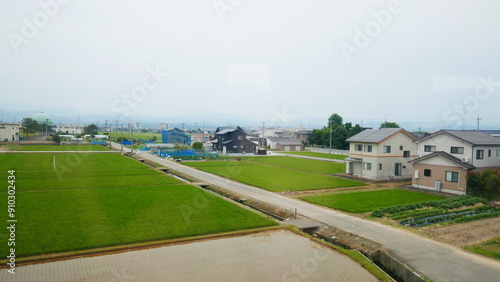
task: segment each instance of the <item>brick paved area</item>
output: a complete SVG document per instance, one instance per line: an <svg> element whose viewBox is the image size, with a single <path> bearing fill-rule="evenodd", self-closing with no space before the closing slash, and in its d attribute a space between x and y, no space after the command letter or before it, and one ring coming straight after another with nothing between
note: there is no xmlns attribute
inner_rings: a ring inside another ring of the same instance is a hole
<svg viewBox="0 0 500 282"><path fill-rule="evenodd" d="M16 275L9 274L5 268L0 270L0 281L45 281L377 281L376 278L358 264L347 257L308 239L286 230L278 230L239 237L220 239L123 253L24 266L17 268Z"/></svg>

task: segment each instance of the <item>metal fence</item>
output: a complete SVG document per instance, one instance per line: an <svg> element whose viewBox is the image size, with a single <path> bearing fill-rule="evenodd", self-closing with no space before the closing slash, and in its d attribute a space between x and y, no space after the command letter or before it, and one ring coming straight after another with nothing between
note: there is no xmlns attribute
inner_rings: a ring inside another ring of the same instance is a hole
<svg viewBox="0 0 500 282"><path fill-rule="evenodd" d="M312 152L325 153L330 153L330 149L328 148L323 148L309 147L305 149L308 149ZM331 153L333 154L344 155L349 155L349 150L343 150L335 149L331 149Z"/></svg>

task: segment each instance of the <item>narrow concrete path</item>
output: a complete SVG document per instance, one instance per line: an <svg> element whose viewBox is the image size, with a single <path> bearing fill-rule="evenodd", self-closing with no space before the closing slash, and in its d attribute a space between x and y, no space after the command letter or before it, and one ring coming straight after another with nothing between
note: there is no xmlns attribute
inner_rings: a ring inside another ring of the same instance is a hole
<svg viewBox="0 0 500 282"><path fill-rule="evenodd" d="M286 208L293 207L297 208L299 214L362 236L380 243L389 249L391 253L421 274L435 281L498 281L500 274L500 262L495 260L466 252L458 248L428 239L403 230L355 217L294 199L289 198L258 188L233 181L211 174L145 153L141 153L141 157L158 163L164 166L192 176L204 181L248 196L266 202Z"/></svg>
<svg viewBox="0 0 500 282"><path fill-rule="evenodd" d="M336 159L332 159L316 157L299 155L283 153L277 153L273 152L272 155L285 156L295 157L300 158L316 160L332 162L339 163L344 163L344 161L342 160Z"/></svg>

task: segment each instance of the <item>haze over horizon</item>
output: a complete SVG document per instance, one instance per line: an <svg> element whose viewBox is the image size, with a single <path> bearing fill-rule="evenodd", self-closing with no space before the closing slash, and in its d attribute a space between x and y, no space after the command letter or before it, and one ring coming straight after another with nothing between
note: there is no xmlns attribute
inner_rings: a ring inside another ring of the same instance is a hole
<svg viewBox="0 0 500 282"><path fill-rule="evenodd" d="M94 115L129 121L141 116L178 118L180 122L198 117L222 119L240 117L258 124L262 121L295 124L316 120L323 126L331 113L339 113L345 120L355 123L374 121L413 122L451 128L461 128L464 111L467 127L475 127L478 114L484 127L499 127L500 83L500 37L498 33L500 2L489 0L461 3L448 0L437 2L400 0L378 1L317 1L313 4L302 0L280 1L198 1L194 4L174 1L69 1L43 0L39 2L23 3L8 1L0 4L1 25L0 58L2 64L0 80L1 112L43 111L63 116Z"/></svg>

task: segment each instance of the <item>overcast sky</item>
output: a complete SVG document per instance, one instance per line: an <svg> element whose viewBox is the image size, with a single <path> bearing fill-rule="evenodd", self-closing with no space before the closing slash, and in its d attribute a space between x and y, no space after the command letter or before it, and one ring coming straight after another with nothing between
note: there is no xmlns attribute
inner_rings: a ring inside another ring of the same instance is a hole
<svg viewBox="0 0 500 282"><path fill-rule="evenodd" d="M500 2L496 0L456 1L449 0L353 1L258 0L138 1L51 0L31 1L3 0L0 4L0 51L0 111L11 111L15 108L33 110L67 108L70 114L91 112L126 118L143 115L171 117L210 116L236 115L257 120L294 120L308 117L325 118L335 112L354 122L365 120L414 121L448 121L452 124L460 123L465 103L467 123L474 124L478 114L487 122L500 122Z"/></svg>

